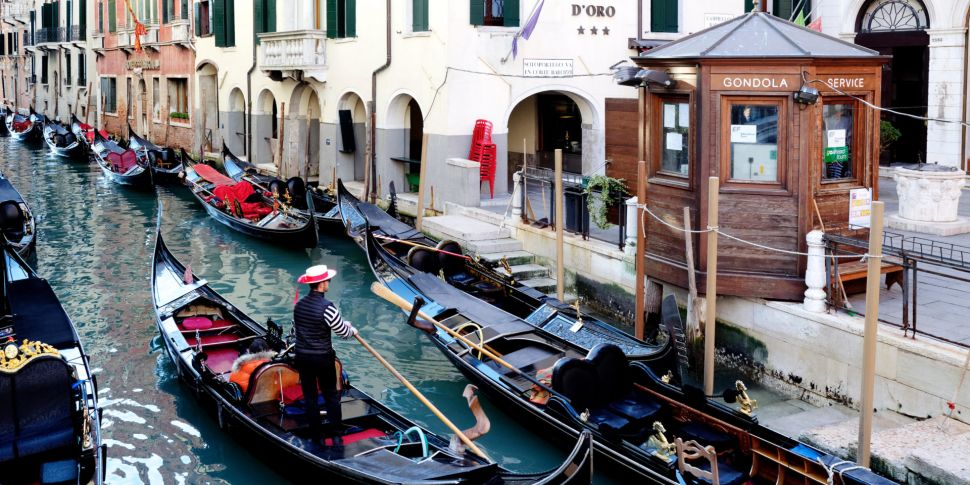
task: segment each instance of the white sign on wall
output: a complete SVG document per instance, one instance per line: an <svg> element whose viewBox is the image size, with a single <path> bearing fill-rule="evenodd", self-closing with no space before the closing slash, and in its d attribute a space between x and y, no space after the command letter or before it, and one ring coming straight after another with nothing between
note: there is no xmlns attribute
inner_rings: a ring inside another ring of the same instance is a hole
<svg viewBox="0 0 970 485"><path fill-rule="evenodd" d="M573 59L523 59L523 76L544 77L568 76L573 74Z"/></svg>
<svg viewBox="0 0 970 485"><path fill-rule="evenodd" d="M872 193L870 188L850 189L849 222L850 226L863 227L871 227L871 219Z"/></svg>
<svg viewBox="0 0 970 485"><path fill-rule="evenodd" d="M704 13L704 27L709 28L727 21L732 19L736 16L732 14L708 13Z"/></svg>

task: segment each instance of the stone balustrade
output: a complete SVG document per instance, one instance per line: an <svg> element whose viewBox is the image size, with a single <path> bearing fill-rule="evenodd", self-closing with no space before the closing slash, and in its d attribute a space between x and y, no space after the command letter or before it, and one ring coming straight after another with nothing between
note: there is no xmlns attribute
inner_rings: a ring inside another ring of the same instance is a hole
<svg viewBox="0 0 970 485"><path fill-rule="evenodd" d="M261 71L302 71L321 80L319 76L326 71L326 32L321 30L298 30L294 31L266 33L259 34L261 44L259 64Z"/></svg>

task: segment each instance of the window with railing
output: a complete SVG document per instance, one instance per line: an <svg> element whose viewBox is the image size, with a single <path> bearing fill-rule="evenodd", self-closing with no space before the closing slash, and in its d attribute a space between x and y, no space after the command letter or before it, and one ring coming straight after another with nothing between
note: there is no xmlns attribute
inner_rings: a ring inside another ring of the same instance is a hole
<svg viewBox="0 0 970 485"><path fill-rule="evenodd" d="M470 22L472 25L487 26L494 26L519 27L519 16L520 4L519 0L470 0Z"/></svg>

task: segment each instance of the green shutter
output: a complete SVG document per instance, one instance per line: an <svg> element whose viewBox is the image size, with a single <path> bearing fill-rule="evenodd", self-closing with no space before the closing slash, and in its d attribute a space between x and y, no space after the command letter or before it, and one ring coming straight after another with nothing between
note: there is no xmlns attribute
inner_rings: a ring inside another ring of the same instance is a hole
<svg viewBox="0 0 970 485"><path fill-rule="evenodd" d="M345 0L345 32L344 37L356 37L356 0Z"/></svg>
<svg viewBox="0 0 970 485"><path fill-rule="evenodd" d="M337 0L327 0L326 7L326 32L327 38L337 38Z"/></svg>
<svg viewBox="0 0 970 485"><path fill-rule="evenodd" d="M427 31L429 30L429 23L428 18L429 14L428 9L428 0L412 0L412 31L416 32Z"/></svg>
<svg viewBox="0 0 970 485"><path fill-rule="evenodd" d="M259 42L258 34L262 32L263 27L265 7L262 0L253 0L254 10L253 24L254 28L254 38L256 43L260 43Z"/></svg>
<svg viewBox="0 0 970 485"><path fill-rule="evenodd" d="M276 0L265 0L266 4L265 15L266 15L264 27L265 28L264 32L276 32Z"/></svg>
<svg viewBox="0 0 970 485"><path fill-rule="evenodd" d="M470 25L484 25L484 0L470 0Z"/></svg>
<svg viewBox="0 0 970 485"><path fill-rule="evenodd" d="M751 12L754 8L754 0L745 0L744 3L744 12L746 13Z"/></svg>
<svg viewBox="0 0 970 485"><path fill-rule="evenodd" d="M677 0L651 0L651 32L678 32L677 20L678 16L677 5Z"/></svg>
<svg viewBox="0 0 970 485"><path fill-rule="evenodd" d="M225 4L225 14L223 18L223 25L225 32L225 43L227 47L235 46L235 33L234 10L234 1L230 0Z"/></svg>
<svg viewBox="0 0 970 485"><path fill-rule="evenodd" d="M226 0L214 0L211 5L212 11L212 20L211 31L214 35L215 39L215 46L220 47L226 47L225 16L225 8Z"/></svg>
<svg viewBox="0 0 970 485"><path fill-rule="evenodd" d="M108 0L108 18L109 33L115 33L117 29L116 15L117 13L116 4L116 0Z"/></svg>
<svg viewBox="0 0 970 485"><path fill-rule="evenodd" d="M792 16L792 8L793 10L792 0L774 0L773 5L773 14L776 16L786 20L790 19Z"/></svg>
<svg viewBox="0 0 970 485"><path fill-rule="evenodd" d="M519 0L505 0L503 8L503 25L507 27L518 27L520 20L520 9Z"/></svg>
<svg viewBox="0 0 970 485"><path fill-rule="evenodd" d="M194 34L198 37L202 35L201 30L201 3L194 3Z"/></svg>
<svg viewBox="0 0 970 485"><path fill-rule="evenodd" d="M87 1L82 0L79 6L78 21L79 31L78 36L78 40L86 40L86 11Z"/></svg>
<svg viewBox="0 0 970 485"><path fill-rule="evenodd" d="M169 4L170 0L162 0L163 9L162 18L162 23L169 23L171 19L170 18L171 13Z"/></svg>

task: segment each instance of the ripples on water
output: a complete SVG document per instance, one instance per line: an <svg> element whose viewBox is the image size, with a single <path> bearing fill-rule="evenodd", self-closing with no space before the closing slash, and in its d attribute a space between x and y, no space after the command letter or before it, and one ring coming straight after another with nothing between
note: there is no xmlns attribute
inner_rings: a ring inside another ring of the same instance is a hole
<svg viewBox="0 0 970 485"><path fill-rule="evenodd" d="M182 187L159 188L156 193L131 190L106 181L95 164L54 158L42 144L27 147L8 138L0 140L0 167L21 192L38 218L38 272L49 279L74 322L97 373L104 413L104 441L109 445L108 478L112 484L277 483L284 480L248 449L233 441L179 384L174 366L160 350L149 293L149 272L159 203L163 207L162 232L170 249L200 277L259 322L271 317L289 330L296 279L311 264L326 264L339 272L328 295L367 340L461 427L470 427L474 421L460 395L466 381L432 344L404 324L403 314L368 292L373 277L362 252L348 239L323 238L319 247L309 250L281 250L241 235L211 220ZM360 388L433 431L447 435L447 429L356 342L340 341L334 343L353 380ZM484 399L493 430L480 442L493 458L514 470L537 471L555 466L566 454L531 434Z"/></svg>

